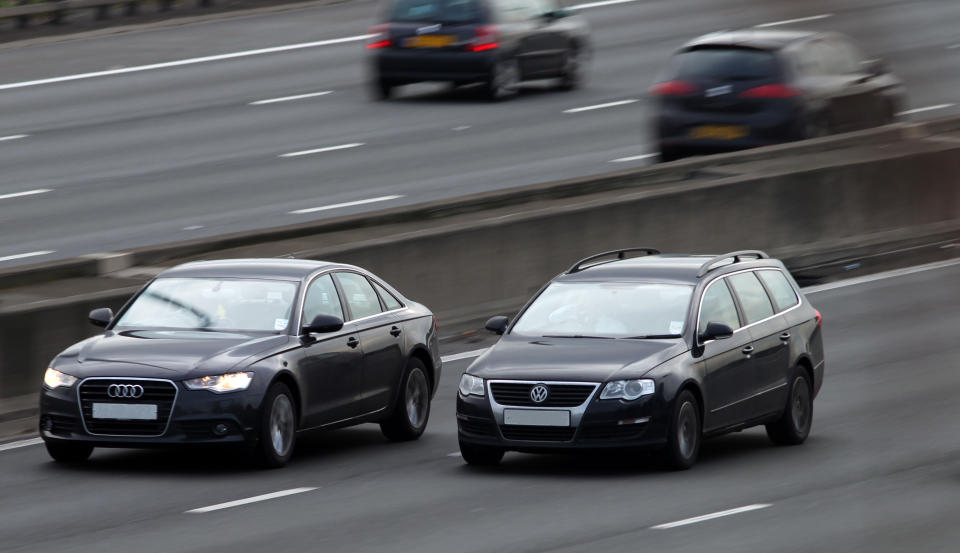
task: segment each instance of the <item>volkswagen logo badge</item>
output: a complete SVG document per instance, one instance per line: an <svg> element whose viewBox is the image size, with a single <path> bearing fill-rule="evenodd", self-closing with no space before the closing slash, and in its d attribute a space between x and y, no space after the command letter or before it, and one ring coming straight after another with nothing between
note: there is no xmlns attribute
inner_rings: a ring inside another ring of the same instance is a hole
<svg viewBox="0 0 960 553"><path fill-rule="evenodd" d="M542 403L548 399L549 393L548 387L542 384L538 384L532 387L530 392L530 396L531 400L535 403Z"/></svg>
<svg viewBox="0 0 960 553"><path fill-rule="evenodd" d="M144 393L144 389L141 385L131 384L111 384L106 391L109 398L118 398L133 399L140 398Z"/></svg>

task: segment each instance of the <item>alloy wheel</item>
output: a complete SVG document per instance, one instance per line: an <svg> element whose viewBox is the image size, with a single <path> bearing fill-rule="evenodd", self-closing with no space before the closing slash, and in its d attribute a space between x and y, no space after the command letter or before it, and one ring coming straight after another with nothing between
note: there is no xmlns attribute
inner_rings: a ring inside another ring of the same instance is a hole
<svg viewBox="0 0 960 553"><path fill-rule="evenodd" d="M275 453L280 456L284 456L288 453L292 443L294 431L294 416L292 403L287 395L281 394L275 398L272 406L270 422L270 434L272 446Z"/></svg>

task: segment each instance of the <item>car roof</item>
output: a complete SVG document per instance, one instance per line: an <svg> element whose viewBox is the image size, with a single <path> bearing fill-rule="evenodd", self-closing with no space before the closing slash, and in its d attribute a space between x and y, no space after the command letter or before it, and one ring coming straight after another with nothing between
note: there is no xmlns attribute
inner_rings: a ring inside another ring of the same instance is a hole
<svg viewBox="0 0 960 553"><path fill-rule="evenodd" d="M706 275L722 274L736 270L760 268L781 268L783 264L773 259L744 259L734 263L731 253L723 256L680 254L656 254L620 260L602 261L592 265L587 265L575 272L567 272L554 279L560 282L591 281L595 282L606 281L640 281L695 285L701 280L701 270L704 264L714 260L713 266ZM730 257L731 263L720 263L726 257Z"/></svg>
<svg viewBox="0 0 960 553"><path fill-rule="evenodd" d="M737 30L721 31L707 34L694 39L684 45L681 51L705 47L718 46L730 46L750 48L765 50L779 50L794 42L805 40L821 35L822 33L811 31L775 29L745 29Z"/></svg>
<svg viewBox="0 0 960 553"><path fill-rule="evenodd" d="M162 272L157 277L219 278L223 277L236 278L257 278L291 280L302 280L318 270L330 267L353 268L351 266L323 261L299 259L276 258L229 259L191 262L179 265Z"/></svg>

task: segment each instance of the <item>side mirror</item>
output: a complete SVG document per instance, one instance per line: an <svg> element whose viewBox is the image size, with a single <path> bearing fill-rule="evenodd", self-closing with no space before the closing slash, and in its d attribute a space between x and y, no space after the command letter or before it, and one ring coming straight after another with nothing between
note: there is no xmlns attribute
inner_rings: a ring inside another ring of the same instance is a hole
<svg viewBox="0 0 960 553"><path fill-rule="evenodd" d="M485 325L486 330L493 332L501 336L506 330L509 323L509 318L505 316L494 316L487 321Z"/></svg>
<svg viewBox="0 0 960 553"><path fill-rule="evenodd" d="M557 9L543 14L544 18L551 21L568 17L572 16L575 13L571 10L567 9Z"/></svg>
<svg viewBox="0 0 960 553"><path fill-rule="evenodd" d="M313 333L329 333L338 331L342 329L344 325L344 321L338 317L330 315L321 314L316 316L309 324L303 326L301 330L301 335L307 335Z"/></svg>
<svg viewBox="0 0 960 553"><path fill-rule="evenodd" d="M701 337L702 340L717 340L729 338L733 335L733 330L728 324L713 322L709 322L704 333Z"/></svg>
<svg viewBox="0 0 960 553"><path fill-rule="evenodd" d="M88 316L89 322L95 326L101 327L105 327L113 320L113 311L109 308L99 308L91 311Z"/></svg>
<svg viewBox="0 0 960 553"><path fill-rule="evenodd" d="M872 59L863 61L861 63L865 72L872 76L879 76L887 74L889 72L885 62L881 59Z"/></svg>

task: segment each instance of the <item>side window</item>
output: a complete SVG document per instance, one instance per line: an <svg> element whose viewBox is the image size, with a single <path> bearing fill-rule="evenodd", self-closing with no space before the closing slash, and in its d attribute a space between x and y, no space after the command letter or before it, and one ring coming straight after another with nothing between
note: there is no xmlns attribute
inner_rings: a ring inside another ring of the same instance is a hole
<svg viewBox="0 0 960 553"><path fill-rule="evenodd" d="M382 300L388 311L400 308L404 306L389 292L375 281L371 281L374 287Z"/></svg>
<svg viewBox="0 0 960 553"><path fill-rule="evenodd" d="M764 288L753 272L746 272L727 277L739 299L745 314L747 325L772 316L774 312L771 302Z"/></svg>
<svg viewBox="0 0 960 553"><path fill-rule="evenodd" d="M814 43L805 44L797 51L796 56L797 63L801 74L811 76L823 75L825 71L820 53L819 42L812 42Z"/></svg>
<svg viewBox="0 0 960 553"><path fill-rule="evenodd" d="M528 20L541 15L538 0L495 0L494 4L496 10L499 15L501 20L505 22L515 22Z"/></svg>
<svg viewBox="0 0 960 553"><path fill-rule="evenodd" d="M353 320L382 313L380 302L376 293L367 279L362 275L355 273L342 272L337 274L337 278L344 293L344 298L352 314Z"/></svg>
<svg viewBox="0 0 960 553"><path fill-rule="evenodd" d="M335 316L343 320L344 316L339 296L335 287L331 276L328 274L316 278L310 285L307 291L303 309L303 323L309 323L318 315L328 315Z"/></svg>
<svg viewBox="0 0 960 553"><path fill-rule="evenodd" d="M727 324L734 330L741 326L733 298L724 280L720 279L716 281L707 288L701 303L698 327L698 335L702 335L705 331L708 323L713 322Z"/></svg>
<svg viewBox="0 0 960 553"><path fill-rule="evenodd" d="M779 312L798 304L799 300L794 289L789 282L786 276L780 270L765 270L756 272L770 292L777 307Z"/></svg>
<svg viewBox="0 0 960 553"><path fill-rule="evenodd" d="M860 55L856 48L849 41L839 38L831 41L835 55L834 63L838 72L844 74L856 74L864 71Z"/></svg>

